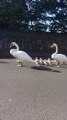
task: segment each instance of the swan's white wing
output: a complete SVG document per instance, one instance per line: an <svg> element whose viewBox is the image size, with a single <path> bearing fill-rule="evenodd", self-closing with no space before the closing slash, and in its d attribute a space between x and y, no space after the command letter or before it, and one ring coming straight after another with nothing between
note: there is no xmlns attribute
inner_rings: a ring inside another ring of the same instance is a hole
<svg viewBox="0 0 67 120"><path fill-rule="evenodd" d="M14 54L16 58L22 61L28 61L33 62L32 58L25 52L23 51L16 51L18 52L14 52L16 53Z"/></svg>
<svg viewBox="0 0 67 120"><path fill-rule="evenodd" d="M61 61L67 61L67 57L65 55L61 54L55 54L54 57L54 59Z"/></svg>

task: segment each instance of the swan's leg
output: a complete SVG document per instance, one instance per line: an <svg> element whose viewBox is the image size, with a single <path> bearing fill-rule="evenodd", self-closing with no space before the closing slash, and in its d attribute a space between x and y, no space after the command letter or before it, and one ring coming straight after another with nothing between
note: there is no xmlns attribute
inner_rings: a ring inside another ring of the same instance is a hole
<svg viewBox="0 0 67 120"><path fill-rule="evenodd" d="M20 64L21 68L23 65L21 61Z"/></svg>
<svg viewBox="0 0 67 120"><path fill-rule="evenodd" d="M17 66L22 67L23 65L22 66L22 62L19 61Z"/></svg>

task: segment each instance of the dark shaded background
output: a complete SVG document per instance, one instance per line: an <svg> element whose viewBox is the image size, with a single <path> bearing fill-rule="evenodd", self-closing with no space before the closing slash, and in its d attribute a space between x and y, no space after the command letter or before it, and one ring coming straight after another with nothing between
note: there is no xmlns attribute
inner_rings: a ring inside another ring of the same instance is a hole
<svg viewBox="0 0 67 120"><path fill-rule="evenodd" d="M30 31L32 32L28 31L30 32L15 31L8 29L0 29L0 58L11 57L10 52L9 54L10 48L10 43L13 41L17 42L19 44L20 48L20 49L25 51L29 54L34 58L37 56L40 57L50 57L51 55L55 50L54 48L52 49L49 47L55 42L58 44L59 48L59 52L62 53L66 54L67 56L67 33L61 33L63 34L59 33L61 34L57 33L53 33L39 32L34 32Z"/></svg>

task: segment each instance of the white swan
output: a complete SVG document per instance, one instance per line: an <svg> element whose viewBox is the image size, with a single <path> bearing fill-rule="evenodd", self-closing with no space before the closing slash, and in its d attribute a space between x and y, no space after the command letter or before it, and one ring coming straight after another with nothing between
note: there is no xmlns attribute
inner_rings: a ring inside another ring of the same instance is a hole
<svg viewBox="0 0 67 120"><path fill-rule="evenodd" d="M67 62L67 58L66 55L62 54L59 54L58 51L58 45L56 43L52 43L54 44L51 46L51 48L54 47L56 48L56 50L51 56L52 59L56 60L59 65L61 66L62 63L66 63Z"/></svg>
<svg viewBox="0 0 67 120"><path fill-rule="evenodd" d="M32 62L33 63L34 62L32 58L24 51L19 50L19 47L17 43L15 42L11 42L10 47L10 48L14 46L16 47L16 49L12 49L10 50L10 54L14 57L19 60L19 62L21 65L19 66L22 66L22 61L23 62Z"/></svg>

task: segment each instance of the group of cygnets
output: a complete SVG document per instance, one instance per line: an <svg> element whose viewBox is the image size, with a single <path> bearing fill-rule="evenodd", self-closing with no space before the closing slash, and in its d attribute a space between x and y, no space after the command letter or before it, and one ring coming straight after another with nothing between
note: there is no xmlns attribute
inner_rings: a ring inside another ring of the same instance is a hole
<svg viewBox="0 0 67 120"><path fill-rule="evenodd" d="M10 50L10 54L18 60L19 65L17 66L23 66L23 62L29 62L34 63L38 66L45 65L54 65L59 66L57 65L61 66L62 64L66 64L67 62L67 56L63 54L58 53L58 45L55 43L54 42L52 46L51 47L51 48L54 47L56 48L56 50L51 56L51 58L45 59L40 58L39 60L36 56L35 60L32 59L31 56L28 55L25 51L21 50L20 50L19 46L16 42L12 42L10 45L10 47L11 47L15 46L16 48L15 49L11 48Z"/></svg>
<svg viewBox="0 0 67 120"><path fill-rule="evenodd" d="M36 56L35 61L36 65L47 65L45 66L50 65L56 65L57 63L57 61L50 58L46 59L39 58L39 60Z"/></svg>

